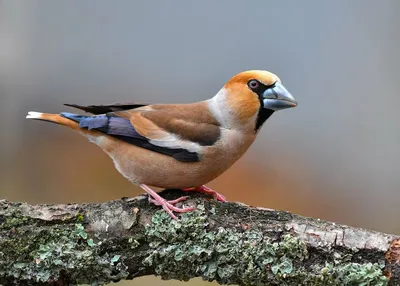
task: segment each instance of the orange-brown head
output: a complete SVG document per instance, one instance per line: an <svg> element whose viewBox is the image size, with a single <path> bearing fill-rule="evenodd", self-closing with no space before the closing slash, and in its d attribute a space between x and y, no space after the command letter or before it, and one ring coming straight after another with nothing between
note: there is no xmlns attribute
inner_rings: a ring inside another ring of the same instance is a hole
<svg viewBox="0 0 400 286"><path fill-rule="evenodd" d="M261 70L251 70L242 72L236 75L229 80L217 96L223 96L227 109L233 120L241 124L246 124L253 121L255 125L254 127L257 131L262 124L274 111L297 106L297 103L293 96L283 87L279 78L274 74L270 72Z"/></svg>

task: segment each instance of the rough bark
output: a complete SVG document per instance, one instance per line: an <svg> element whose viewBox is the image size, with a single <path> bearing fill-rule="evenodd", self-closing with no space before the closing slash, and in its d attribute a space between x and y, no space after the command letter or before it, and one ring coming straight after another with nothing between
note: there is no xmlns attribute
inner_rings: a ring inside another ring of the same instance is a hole
<svg viewBox="0 0 400 286"><path fill-rule="evenodd" d="M193 194L183 205L198 207L195 212L180 215L180 221L171 220L165 212L147 202L147 195L98 204L32 205L0 201L0 285L49 285L100 284L147 275L158 275L165 279L188 280L194 276L224 284L259 285L400 285L400 241L395 236L299 216L288 212L251 207L237 203L221 203L198 194ZM162 196L172 199L182 195L179 190L165 190Z"/></svg>

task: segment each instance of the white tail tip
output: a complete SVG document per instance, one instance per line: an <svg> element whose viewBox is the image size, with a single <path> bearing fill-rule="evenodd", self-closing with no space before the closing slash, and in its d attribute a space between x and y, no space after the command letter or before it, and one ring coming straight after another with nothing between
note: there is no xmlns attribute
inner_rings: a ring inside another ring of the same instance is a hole
<svg viewBox="0 0 400 286"><path fill-rule="evenodd" d="M28 119L32 119L41 118L41 116L43 113L38 112L30 111L26 117Z"/></svg>

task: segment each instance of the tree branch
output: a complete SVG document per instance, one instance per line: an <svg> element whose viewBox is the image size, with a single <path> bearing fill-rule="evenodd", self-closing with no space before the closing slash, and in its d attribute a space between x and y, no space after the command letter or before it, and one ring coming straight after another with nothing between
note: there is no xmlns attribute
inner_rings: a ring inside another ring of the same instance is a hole
<svg viewBox="0 0 400 286"><path fill-rule="evenodd" d="M238 203L221 203L195 193L183 204L198 207L195 212L180 215L180 221L171 220L165 212L147 202L147 195L98 204L32 205L0 201L0 285L49 285L100 284L147 275L159 275L164 279L188 280L194 276L224 284L255 285L387 285L400 285L400 241L395 236L299 216L288 212L249 207ZM182 192L175 190L165 190L163 196L170 199L179 197Z"/></svg>

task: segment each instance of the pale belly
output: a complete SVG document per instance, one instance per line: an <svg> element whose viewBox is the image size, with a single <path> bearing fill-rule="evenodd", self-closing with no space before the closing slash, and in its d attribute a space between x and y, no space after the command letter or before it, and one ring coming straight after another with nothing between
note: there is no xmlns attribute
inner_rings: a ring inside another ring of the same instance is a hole
<svg viewBox="0 0 400 286"><path fill-rule="evenodd" d="M202 157L200 162L180 162L169 156L164 155L123 142L104 137L96 143L113 159L116 168L122 175L132 182L138 184L140 183L161 188L186 188L204 185L219 176L241 157L251 144L253 140L239 141L238 144L231 140L228 146L209 147Z"/></svg>

